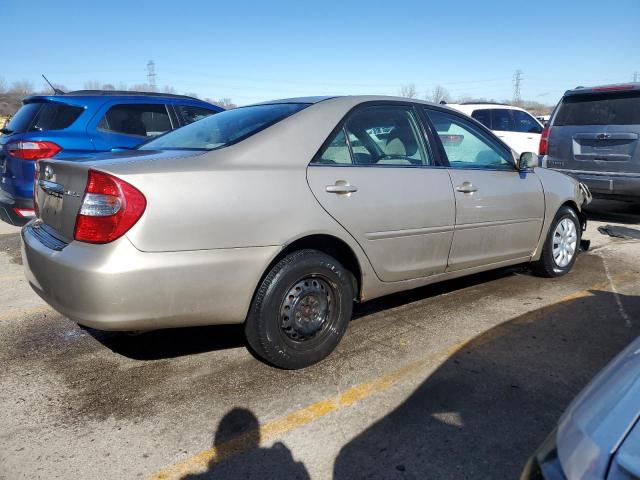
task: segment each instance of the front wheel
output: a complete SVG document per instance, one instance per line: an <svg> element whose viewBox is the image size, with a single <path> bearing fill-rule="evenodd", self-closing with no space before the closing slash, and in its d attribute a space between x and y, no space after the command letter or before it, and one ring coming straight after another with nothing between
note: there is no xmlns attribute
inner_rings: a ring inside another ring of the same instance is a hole
<svg viewBox="0 0 640 480"><path fill-rule="evenodd" d="M245 326L245 333L249 344L258 357L278 367L286 369L300 369L318 362L333 351L346 331L351 317L353 304L353 287L352 274L334 258L316 250L305 249L289 254L272 267L256 291Z"/></svg>
<svg viewBox="0 0 640 480"><path fill-rule="evenodd" d="M558 277L566 274L571 270L575 262L580 245L581 235L581 223L574 209L564 206L559 209L550 227L542 252L540 259L532 264L532 269L537 275L545 277Z"/></svg>

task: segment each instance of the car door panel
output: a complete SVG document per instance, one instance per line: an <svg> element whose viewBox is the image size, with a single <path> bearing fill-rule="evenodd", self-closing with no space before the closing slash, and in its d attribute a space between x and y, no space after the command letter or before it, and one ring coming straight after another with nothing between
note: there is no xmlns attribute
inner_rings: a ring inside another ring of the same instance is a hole
<svg viewBox="0 0 640 480"><path fill-rule="evenodd" d="M456 209L455 230L448 262L447 272L531 256L538 242L544 216L544 198L541 182L533 171L517 171L511 154L491 134L462 116L448 112L425 109L439 137L449 164L449 173L455 193Z"/></svg>
<svg viewBox="0 0 640 480"><path fill-rule="evenodd" d="M544 215L544 201L541 183L537 176L532 172L450 169L450 174L454 188L467 182L473 185L478 190L470 193L456 191L456 227L447 270L452 271L531 255L538 242Z"/></svg>
<svg viewBox="0 0 640 480"><path fill-rule="evenodd" d="M324 209L354 237L364 250L379 278L384 281L396 281L427 276L444 272L453 236L455 211L453 193L450 178L446 170L441 168L365 167L333 167L309 166L307 173L309 186ZM328 193L327 186L347 183L357 188L356 192L345 194Z"/></svg>
<svg viewBox="0 0 640 480"><path fill-rule="evenodd" d="M455 209L452 185L446 169L434 165L432 152L423 136L421 124L413 107L393 104L366 106L350 114L342 128L337 130L308 168L307 175L309 186L324 209L352 235L365 251L377 275L381 280L391 282L423 277L444 272L453 236Z"/></svg>

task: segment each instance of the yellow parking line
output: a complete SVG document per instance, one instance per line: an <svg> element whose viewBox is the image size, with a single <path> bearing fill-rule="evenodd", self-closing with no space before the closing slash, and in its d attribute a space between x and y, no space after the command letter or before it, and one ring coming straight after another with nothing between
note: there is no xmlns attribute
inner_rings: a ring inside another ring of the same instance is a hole
<svg viewBox="0 0 640 480"><path fill-rule="evenodd" d="M24 308L19 308L6 311L0 314L0 321L9 320L13 320L20 316L41 313L53 311L49 306L38 306L40 307Z"/></svg>
<svg viewBox="0 0 640 480"><path fill-rule="evenodd" d="M372 381L355 386L337 395L310 405L267 423L258 427L258 433L254 430L232 439L216 447L212 447L152 475L149 480L162 480L179 479L190 473L205 472L209 465L217 463L246 451L255 445L256 432L263 441L268 441L300 427L311 423L331 413L352 405L373 395L384 391L402 379L428 366L441 359L446 359L464 348L472 342L479 341L477 337L449 346L428 357L412 363L398 370L380 377ZM603 290L609 287L609 283L599 283L585 289L568 295L551 304L544 306L545 313L549 313L549 308L555 308L566 302L592 295L592 290ZM613 277L619 281L625 281L636 277L632 272L624 272ZM507 333L507 330L492 329L490 335L492 340ZM484 332L485 337L488 332Z"/></svg>
<svg viewBox="0 0 640 480"><path fill-rule="evenodd" d="M269 441L297 428L308 424L332 412L348 407L364 399L387 389L403 378L440 358L446 358L462 348L467 342L465 341L448 347L425 359L410 364L396 371L369 382L352 387L340 394L310 405L258 427L259 437L263 441ZM207 466L212 463L216 463L246 451L255 444L256 430L232 439L219 446L205 450L181 462L171 466L153 475L151 480L166 480L180 478L187 474L206 470Z"/></svg>

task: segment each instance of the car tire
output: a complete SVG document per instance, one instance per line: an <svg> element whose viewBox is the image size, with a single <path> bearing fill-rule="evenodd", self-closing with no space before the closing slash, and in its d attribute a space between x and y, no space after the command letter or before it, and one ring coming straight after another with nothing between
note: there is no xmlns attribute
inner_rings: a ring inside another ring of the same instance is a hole
<svg viewBox="0 0 640 480"><path fill-rule="evenodd" d="M536 275L549 278L562 276L568 273L572 268L576 260L579 251L581 238L581 223L574 209L567 206L562 206L558 211L549 229L543 248L540 259L532 264L532 270Z"/></svg>
<svg viewBox="0 0 640 480"><path fill-rule="evenodd" d="M328 356L337 346L347 329L352 313L354 293L353 274L339 263L335 258L316 250L304 249L289 254L272 267L262 281L255 294L245 325L245 334L250 347L258 357L275 366L285 369L300 369L316 363Z"/></svg>

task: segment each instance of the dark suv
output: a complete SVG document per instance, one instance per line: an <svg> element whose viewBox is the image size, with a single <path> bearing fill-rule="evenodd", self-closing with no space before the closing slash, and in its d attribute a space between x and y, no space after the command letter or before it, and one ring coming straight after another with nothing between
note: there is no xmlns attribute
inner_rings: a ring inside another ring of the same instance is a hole
<svg viewBox="0 0 640 480"><path fill-rule="evenodd" d="M25 98L22 106L7 125L1 130L0 141L0 219L15 225L24 225L34 214L32 199L35 160L54 157L67 159L81 157L92 157L111 150L133 148L153 137L223 110L219 107L191 97L167 94L123 91L77 91L64 94L46 96L40 95Z"/></svg>
<svg viewBox="0 0 640 480"><path fill-rule="evenodd" d="M545 155L542 165L571 175L587 185L595 197L619 199L640 202L640 83L631 83L588 88L579 87L566 92L552 115L548 126L543 131L540 146L540 154Z"/></svg>

